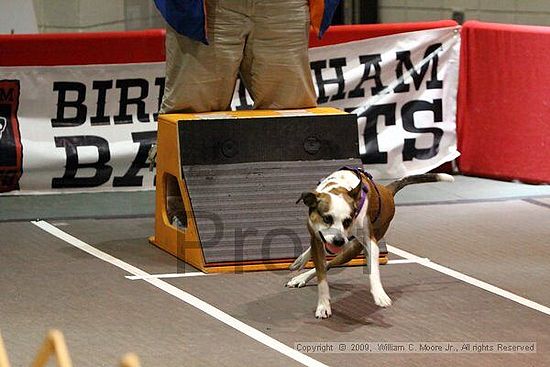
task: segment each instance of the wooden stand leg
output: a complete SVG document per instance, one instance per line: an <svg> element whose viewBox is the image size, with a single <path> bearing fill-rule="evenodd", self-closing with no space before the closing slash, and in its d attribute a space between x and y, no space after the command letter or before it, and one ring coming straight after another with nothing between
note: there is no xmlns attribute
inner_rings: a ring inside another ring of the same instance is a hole
<svg viewBox="0 0 550 367"><path fill-rule="evenodd" d="M1 334L0 335L0 367L10 367L10 365L7 354L4 344Z"/></svg>
<svg viewBox="0 0 550 367"><path fill-rule="evenodd" d="M72 367L72 363L68 351L63 334L58 330L50 330L40 349L31 367L45 367L52 355L56 355L57 365L59 367Z"/></svg>
<svg viewBox="0 0 550 367"><path fill-rule="evenodd" d="M132 353L128 353L122 358L120 366L123 367L140 367L140 364L139 359L136 354Z"/></svg>

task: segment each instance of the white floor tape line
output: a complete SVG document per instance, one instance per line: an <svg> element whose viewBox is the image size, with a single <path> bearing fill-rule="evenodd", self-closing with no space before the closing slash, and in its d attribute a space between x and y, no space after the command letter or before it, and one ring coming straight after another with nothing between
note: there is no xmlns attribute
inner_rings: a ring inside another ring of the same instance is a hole
<svg viewBox="0 0 550 367"><path fill-rule="evenodd" d="M209 274L198 271L192 271L194 272L180 273L152 274L146 276L132 275L126 275L125 278L129 280L135 280L156 279L181 278L194 277L207 276L211 277L216 275L220 273L213 273ZM420 260L400 259L389 260L386 265L414 264L429 261L431 261L427 258L421 258Z"/></svg>
<svg viewBox="0 0 550 367"><path fill-rule="evenodd" d="M431 261L427 258L418 258L417 260L415 259L400 259L388 260L387 264L385 265L390 265L409 264L415 264L420 263L427 262Z"/></svg>
<svg viewBox="0 0 550 367"><path fill-rule="evenodd" d="M522 305L543 313L550 316L550 308L495 286L454 270L430 261L422 261L423 258L395 247L388 245L387 246L388 251L403 258L418 262L419 264L467 283L513 301Z"/></svg>
<svg viewBox="0 0 550 367"><path fill-rule="evenodd" d="M125 276L126 279L133 280L157 279L176 278L196 277L199 276L211 276L216 274L207 274L199 271L197 272L178 273L158 274L151 274L146 276L130 275Z"/></svg>
<svg viewBox="0 0 550 367"><path fill-rule="evenodd" d="M194 296L159 279L155 278L147 278L150 274L115 257L101 251L73 236L61 230L45 221L32 221L31 223L54 236L83 251L95 257L111 264L133 275L143 277L145 281L203 312L242 333L272 349L300 363L305 366L316 367L328 367L328 366L288 346L252 327Z"/></svg>

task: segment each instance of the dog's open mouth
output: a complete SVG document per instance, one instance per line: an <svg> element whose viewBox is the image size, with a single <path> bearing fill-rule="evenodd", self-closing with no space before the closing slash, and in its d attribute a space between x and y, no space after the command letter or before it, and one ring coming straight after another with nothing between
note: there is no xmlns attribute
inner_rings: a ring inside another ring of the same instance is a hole
<svg viewBox="0 0 550 367"><path fill-rule="evenodd" d="M323 235L323 234L320 230L318 233L321 240L324 244L325 250L328 255L335 255L342 251L343 246L337 246L327 241Z"/></svg>
<svg viewBox="0 0 550 367"><path fill-rule="evenodd" d="M326 252L330 255L336 255L340 252L342 251L343 247L335 246L334 244L327 242L324 243L324 244Z"/></svg>

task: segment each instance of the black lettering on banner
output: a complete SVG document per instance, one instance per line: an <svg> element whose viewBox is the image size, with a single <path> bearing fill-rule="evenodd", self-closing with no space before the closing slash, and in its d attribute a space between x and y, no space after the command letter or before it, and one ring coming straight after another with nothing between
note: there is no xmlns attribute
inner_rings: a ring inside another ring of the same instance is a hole
<svg viewBox="0 0 550 367"><path fill-rule="evenodd" d="M363 133L366 151L365 155L362 156L362 162L365 164L384 164L388 163L387 153L379 150L377 126L378 118L383 115L384 119L384 125L389 126L396 125L396 103L389 104L375 105L369 108L362 115L357 116L360 117L366 116L366 125Z"/></svg>
<svg viewBox="0 0 550 367"><path fill-rule="evenodd" d="M148 80L137 78L135 79L122 79L116 81L116 88L120 88L120 97L119 114L113 117L115 124L127 124L132 123L132 115L128 115L128 105L135 105L137 110L137 119L141 122L149 122L149 116L145 111L145 103L144 99L147 98L149 89ZM139 89L139 96L131 98L129 96L129 89Z"/></svg>
<svg viewBox="0 0 550 367"><path fill-rule="evenodd" d="M92 126L97 125L108 125L110 122L110 117L105 115L106 98L107 90L113 87L113 80L105 80L103 81L93 81L93 89L98 91L96 115L90 118L91 124Z"/></svg>
<svg viewBox="0 0 550 367"><path fill-rule="evenodd" d="M381 54L374 54L372 55L361 55L359 58L360 63L364 65L364 70L363 75L360 81L356 87L348 93L348 98L356 98L365 96L365 92L362 86L366 81L371 79L375 81L375 86L371 88L371 94L376 95L387 87L383 85L381 78ZM370 76L371 66L374 68L374 75Z"/></svg>
<svg viewBox="0 0 550 367"><path fill-rule="evenodd" d="M159 87L158 100L158 107L157 111L159 111L161 107L163 98L165 83L165 78L163 77L157 77L155 80L155 85ZM158 112L154 112L153 117L154 121L157 121L158 117Z"/></svg>
<svg viewBox="0 0 550 367"><path fill-rule="evenodd" d="M442 99L435 99L433 103L425 101L412 101L407 103L403 106L401 111L403 124L404 129L409 132L416 133L430 133L434 135L434 140L431 148L419 149L415 148L416 139L405 139L403 150L403 161L410 161L414 159L426 160L435 157L439 151L439 145L443 134L443 130L435 127L429 128L419 128L414 125L414 113L422 111L429 111L433 112L435 123L443 121L443 114Z"/></svg>
<svg viewBox="0 0 550 367"><path fill-rule="evenodd" d="M51 119L52 127L56 128L59 127L73 127L82 125L86 120L87 112L87 108L84 104L86 93L86 87L83 83L75 82L54 82L53 87L53 91L58 91L58 97L56 118ZM76 92L77 94L76 99L68 101L67 98L67 92ZM67 109L74 109L76 113L69 117L65 115Z"/></svg>
<svg viewBox="0 0 550 367"><path fill-rule="evenodd" d="M329 66L335 69L336 78L323 80L322 70L326 68L327 64L326 60L315 61L310 63L310 68L314 71L319 95L317 101L320 104L328 102L329 98L326 94L325 87L326 84L338 84L338 92L330 98L331 101L345 99L346 95L344 91L345 89L345 82L343 72L343 67L346 66L346 59L344 58L329 59Z"/></svg>
<svg viewBox="0 0 550 367"><path fill-rule="evenodd" d="M401 51L396 53L396 57L398 61L396 68L396 75L398 79L403 78L404 69L411 71L411 75L413 79L416 90L418 91L427 73L430 64L432 64L431 75L431 80L428 80L426 84L428 89L443 89L443 81L438 79L438 70L439 58L438 53L442 51L442 44L438 43L429 46L425 52L424 59L428 58L430 54L434 53L433 57L427 62L423 64L420 70L420 74L418 74L411 61L411 51ZM397 93L402 93L410 91L410 85L403 80L400 84L395 87L394 92Z"/></svg>
<svg viewBox="0 0 550 367"><path fill-rule="evenodd" d="M157 132L155 131L147 131L143 132L136 132L132 133L132 139L134 143L139 143L138 151L128 171L122 177L114 177L113 182L113 187L132 186L142 186L143 180L143 176L137 176L140 170L149 167L145 162L146 162L150 148L156 140Z"/></svg>
<svg viewBox="0 0 550 367"><path fill-rule="evenodd" d="M111 175L113 168L106 164L110 159L110 154L108 141L98 136L67 136L63 137L55 137L55 143L58 148L65 147L66 159L65 172L63 177L57 177L52 179L52 188L71 188L94 187L99 186L107 182ZM79 163L77 147L92 146L97 148L98 154L98 160L94 163L87 163L83 164ZM95 169L95 175L91 177L75 177L79 168L90 168Z"/></svg>

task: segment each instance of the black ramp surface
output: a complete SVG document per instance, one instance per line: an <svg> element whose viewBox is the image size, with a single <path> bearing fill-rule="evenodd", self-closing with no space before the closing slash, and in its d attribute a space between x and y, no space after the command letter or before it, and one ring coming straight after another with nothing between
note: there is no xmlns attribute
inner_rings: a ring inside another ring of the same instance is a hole
<svg viewBox="0 0 550 367"><path fill-rule="evenodd" d="M306 228L307 208L301 203L295 204L302 192L313 190L321 178L346 165L361 165L360 159L350 160L299 162L269 162L208 166L183 166L188 187L206 261L211 262L240 261L296 258L309 244L309 235Z"/></svg>
<svg viewBox="0 0 550 367"><path fill-rule="evenodd" d="M206 263L276 260L296 258L310 243L305 224L307 211L303 204L295 204L302 192L313 190L321 178L344 166L360 166L356 116L347 114L337 115L317 115L285 117L197 120L183 120L178 123L183 176L188 189Z"/></svg>

